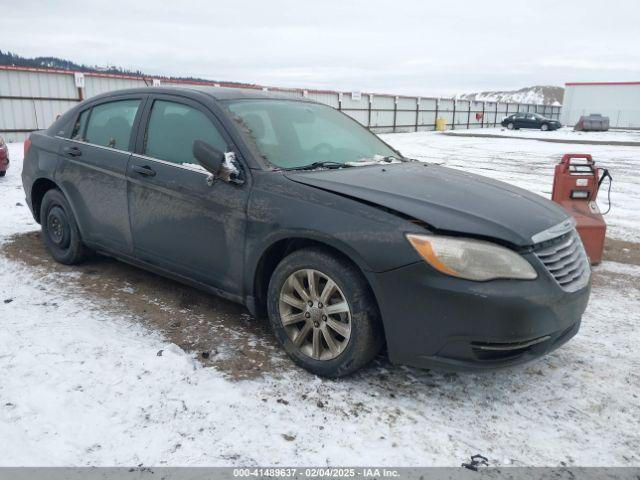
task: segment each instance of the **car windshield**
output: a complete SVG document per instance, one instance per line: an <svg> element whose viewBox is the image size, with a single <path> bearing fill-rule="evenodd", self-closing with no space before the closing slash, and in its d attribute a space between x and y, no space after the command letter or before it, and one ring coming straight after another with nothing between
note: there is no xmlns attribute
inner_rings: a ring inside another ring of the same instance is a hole
<svg viewBox="0 0 640 480"><path fill-rule="evenodd" d="M262 100L239 100L227 102L227 106L237 120L247 127L260 152L269 162L277 167L288 169L293 168L350 166L357 161L363 165L378 161L396 159L399 155L375 135L350 118L331 107L324 105L298 101L266 99Z"/></svg>

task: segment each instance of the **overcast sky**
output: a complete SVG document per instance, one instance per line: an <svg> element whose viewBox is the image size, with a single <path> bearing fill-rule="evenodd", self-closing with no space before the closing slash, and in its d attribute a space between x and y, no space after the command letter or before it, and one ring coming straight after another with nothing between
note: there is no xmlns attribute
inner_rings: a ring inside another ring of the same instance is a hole
<svg viewBox="0 0 640 480"><path fill-rule="evenodd" d="M562 85L568 81L640 81L640 0L520 0L418 1L278 0L246 1L138 0L98 2L66 0L0 0L0 48L26 56L56 56L91 65L115 65L155 74L197 76L215 80L229 80L274 85L422 95L444 95L485 90L512 89L538 84Z"/></svg>

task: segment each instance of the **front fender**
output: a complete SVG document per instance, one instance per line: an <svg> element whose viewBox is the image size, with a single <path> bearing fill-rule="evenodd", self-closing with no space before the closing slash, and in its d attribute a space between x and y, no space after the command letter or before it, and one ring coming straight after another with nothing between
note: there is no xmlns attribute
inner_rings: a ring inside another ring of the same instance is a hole
<svg viewBox="0 0 640 480"><path fill-rule="evenodd" d="M421 233L424 229L405 218L379 207L317 188L291 181L277 172L256 173L254 187L248 205L247 241L245 255L245 292L252 292L256 273L264 254L277 242L287 239L299 239L310 240L330 246L348 257L364 272L384 272L419 260L418 255L405 238L407 232Z"/></svg>

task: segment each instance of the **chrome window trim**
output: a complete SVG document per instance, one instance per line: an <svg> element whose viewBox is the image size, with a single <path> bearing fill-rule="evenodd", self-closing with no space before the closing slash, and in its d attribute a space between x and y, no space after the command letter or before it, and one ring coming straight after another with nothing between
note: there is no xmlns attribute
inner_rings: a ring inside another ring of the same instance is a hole
<svg viewBox="0 0 640 480"><path fill-rule="evenodd" d="M159 159L141 154L135 153L128 150L121 150L110 147L95 144L58 136L54 136L56 138L84 145L95 147L106 150L116 152L128 154L141 159L148 160L171 166L203 175L207 177L211 175L209 172L204 171L204 172L197 169L180 164Z"/></svg>
<svg viewBox="0 0 640 480"><path fill-rule="evenodd" d="M207 171L203 171L190 167L184 165L186 164L180 164L152 157L142 154L135 153L131 153L132 156L142 159L157 162L166 165L171 166L182 169L208 176L213 175ZM192 164L195 165L200 165L198 164Z"/></svg>
<svg viewBox="0 0 640 480"><path fill-rule="evenodd" d="M70 138L63 137L56 135L55 138L73 142L78 144L91 146L111 151L116 152L128 154L132 154L133 153L128 150L123 150L105 146L94 144L89 142L81 141Z"/></svg>

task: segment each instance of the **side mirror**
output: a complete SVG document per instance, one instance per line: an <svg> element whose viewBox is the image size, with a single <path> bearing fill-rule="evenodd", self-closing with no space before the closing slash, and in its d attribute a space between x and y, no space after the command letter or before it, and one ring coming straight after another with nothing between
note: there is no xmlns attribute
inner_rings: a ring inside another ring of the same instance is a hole
<svg viewBox="0 0 640 480"><path fill-rule="evenodd" d="M193 155L204 168L215 176L217 175L225 159L225 154L202 140L195 140L192 149Z"/></svg>

